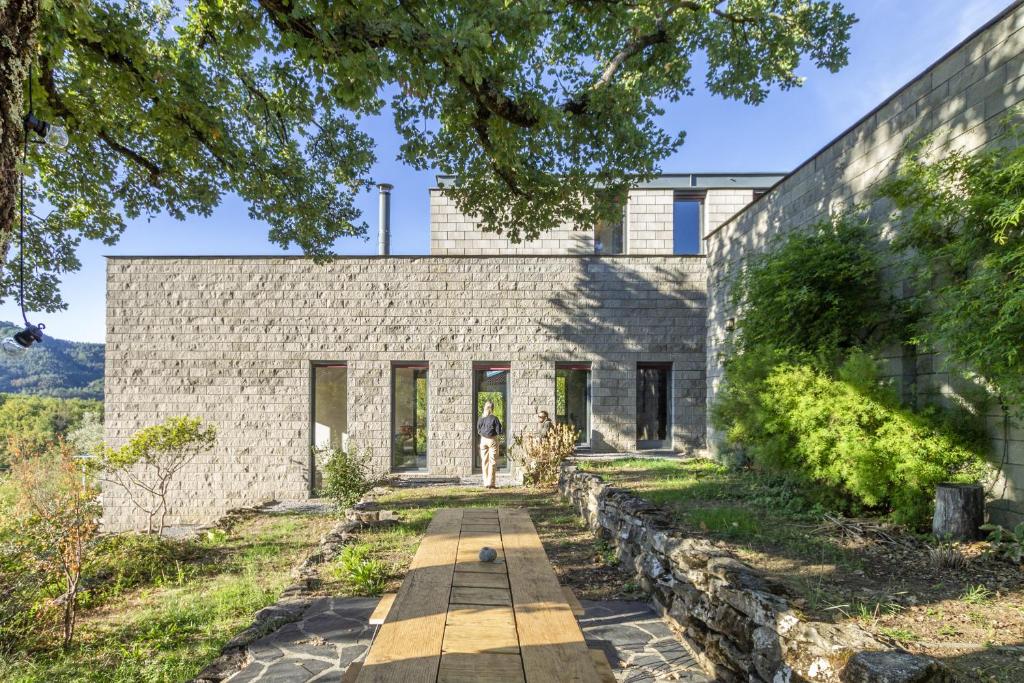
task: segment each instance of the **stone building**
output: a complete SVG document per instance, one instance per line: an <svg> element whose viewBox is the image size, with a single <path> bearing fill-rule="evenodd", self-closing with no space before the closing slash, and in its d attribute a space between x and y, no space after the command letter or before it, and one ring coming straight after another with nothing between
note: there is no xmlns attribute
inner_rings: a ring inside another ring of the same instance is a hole
<svg viewBox="0 0 1024 683"><path fill-rule="evenodd" d="M338 257L323 265L288 257L113 257L108 261L106 403L107 440L118 445L137 429L177 414L200 415L220 430L216 450L192 463L176 482L171 514L174 523L195 523L242 504L307 497L316 486L319 470L312 446L358 449L370 455L377 469L412 476L469 476L480 470L474 426L482 402L491 398L510 435L534 428L538 409L581 429L581 447L599 451L691 451L705 447L706 280L702 238L782 176L767 174L666 175L631 192L621 222L578 231L567 226L531 243L517 244L481 231L473 220L459 213L444 194L445 177L431 193L431 255L390 257L385 222L380 257ZM132 525L134 511L119 489L104 491L105 523L113 529ZM390 187L383 187L381 216L389 215Z"/></svg>
<svg viewBox="0 0 1024 683"><path fill-rule="evenodd" d="M729 321L737 315L728 302L731 279L751 255L767 250L772 237L799 229L851 205L867 206L883 234L890 233L889 207L871 193L876 184L894 171L904 143L929 133L936 148L978 149L990 143L1006 115L1024 101L1024 4L1015 2L785 177L769 174L667 175L632 191L621 222L578 231L567 225L532 243L514 244L481 231L444 196L445 177L431 193L430 256L340 257L321 267L299 257L117 257L108 261L106 433L115 446L135 430L176 414L200 415L219 426L218 450L193 464L177 484L173 502L173 523L201 522L239 504L306 497L315 486L318 466L310 454L314 445L357 447L372 455L377 469L420 475L468 476L477 469L473 424L480 401L494 399L512 433L531 426L538 408L581 427L582 445L595 451L696 450L718 443L706 417L722 376L720 358ZM990 417L992 457L998 477L990 488L992 520L1009 525L1024 520L1024 427L996 411ZM896 348L887 360L910 403L955 396L961 387L939 357ZM133 525L133 512L120 491L104 491L105 523L113 529ZM904 284L893 278L891 289L899 296Z"/></svg>

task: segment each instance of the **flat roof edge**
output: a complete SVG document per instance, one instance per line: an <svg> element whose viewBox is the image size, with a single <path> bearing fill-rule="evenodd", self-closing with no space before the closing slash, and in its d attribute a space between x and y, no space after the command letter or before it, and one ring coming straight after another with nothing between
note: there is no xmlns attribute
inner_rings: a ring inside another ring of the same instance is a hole
<svg viewBox="0 0 1024 683"><path fill-rule="evenodd" d="M626 259L706 259L706 254L621 254L617 255L591 254L464 254L438 255L426 254L388 255L334 255L326 257L327 261L340 260L374 260L449 259L492 259L501 258L546 259L590 259L603 260ZM146 255L142 254L128 255L104 254L104 258L110 260L283 260L306 260L313 263L314 257L303 255L244 254L236 255Z"/></svg>

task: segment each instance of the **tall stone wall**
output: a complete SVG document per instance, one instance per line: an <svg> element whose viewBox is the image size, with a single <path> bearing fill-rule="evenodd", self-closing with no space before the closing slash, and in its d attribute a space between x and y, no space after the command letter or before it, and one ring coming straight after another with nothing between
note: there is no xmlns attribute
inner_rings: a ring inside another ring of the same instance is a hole
<svg viewBox="0 0 1024 683"><path fill-rule="evenodd" d="M534 412L542 408L554 414L556 362L590 362L592 373L592 430L594 450L630 450L636 446L636 362L672 362L672 446L679 451L704 446L705 269L703 257L389 257L338 258L319 266L300 258L110 258L107 272L106 437L116 447L138 429L177 414L197 415L218 426L217 449L192 463L174 485L170 524L202 522L230 508L271 499L303 499L309 493L312 365L319 361L348 362L348 428L351 442L372 455L377 470L389 469L391 447L391 374L394 361L429 362L429 468L432 475L467 475L472 470L472 375L474 362L510 362L510 428L515 431L535 423ZM123 492L109 487L104 492L105 524L112 529L129 527L135 516Z"/></svg>
<svg viewBox="0 0 1024 683"><path fill-rule="evenodd" d="M1008 111L1024 98L1024 8L1017 3L894 95L793 172L768 193L706 238L709 279L708 370L708 402L713 401L723 373L718 353L723 350L726 321L737 314L729 303L730 280L751 254L762 252L773 238L804 227L836 211L854 205L867 205L884 241L889 234L889 206L872 195L877 183L894 173L903 144L932 133L934 147L976 150L991 141ZM1009 459L1002 464L1002 478L993 489L1000 500L989 506L995 520L1009 523L1024 520L1024 429L1017 425L1006 426L1001 411L989 415L994 462L1004 461L1004 446L1008 447ZM902 381L905 394L913 390L922 399L958 392L957 383L935 356L911 357L895 349L890 358L893 375ZM899 296L905 285L894 276L891 287ZM718 440L708 427L712 442Z"/></svg>
<svg viewBox="0 0 1024 683"><path fill-rule="evenodd" d="M594 253L594 229L576 230L568 224L547 232L537 240L513 244L505 236L481 231L478 221L460 212L450 198L441 189L435 188L430 193L431 229L431 254L435 256L457 255L586 255ZM676 190L669 188L641 188L630 191L626 209L626 253L630 255L665 255L673 253L673 204ZM697 188L704 196L703 232L710 233L752 201L754 195L752 189Z"/></svg>

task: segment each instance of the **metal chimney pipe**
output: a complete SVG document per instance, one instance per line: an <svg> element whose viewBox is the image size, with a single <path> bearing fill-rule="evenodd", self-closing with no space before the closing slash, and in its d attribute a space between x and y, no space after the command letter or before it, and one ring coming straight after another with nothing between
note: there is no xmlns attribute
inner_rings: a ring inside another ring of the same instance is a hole
<svg viewBox="0 0 1024 683"><path fill-rule="evenodd" d="M379 255L387 257L390 253L390 195L393 185L386 183L382 183L378 185L379 195L379 209L378 232Z"/></svg>

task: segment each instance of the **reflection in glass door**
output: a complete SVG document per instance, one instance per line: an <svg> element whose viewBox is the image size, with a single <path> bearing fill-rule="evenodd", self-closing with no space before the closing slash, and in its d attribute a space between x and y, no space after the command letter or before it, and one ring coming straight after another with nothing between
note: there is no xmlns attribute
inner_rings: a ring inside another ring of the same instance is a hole
<svg viewBox="0 0 1024 683"><path fill-rule="evenodd" d="M392 367L392 467L396 470L427 470L428 424L428 368L426 364L403 364Z"/></svg>
<svg viewBox="0 0 1024 683"><path fill-rule="evenodd" d="M555 378L555 405L556 409L555 422L559 424L570 424L576 427L580 433L578 445L584 447L591 446L591 435L590 418L591 414L590 371L590 364L557 364Z"/></svg>
<svg viewBox="0 0 1024 683"><path fill-rule="evenodd" d="M637 364L636 410L637 434L637 448L641 450L646 449L666 449L671 447L669 417L671 364Z"/></svg>
<svg viewBox="0 0 1024 683"><path fill-rule="evenodd" d="M494 415L500 420L506 435L500 440L499 453L496 465L499 471L508 471L507 447L510 437L508 387L510 368L509 364L474 365L473 378L474 406L472 427L474 436L473 459L473 472L482 472L479 449L479 436L476 432L476 424L482 414L484 404L490 400L494 406Z"/></svg>

